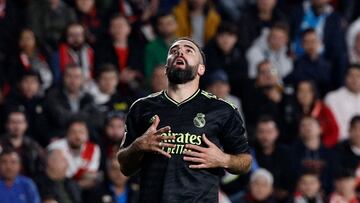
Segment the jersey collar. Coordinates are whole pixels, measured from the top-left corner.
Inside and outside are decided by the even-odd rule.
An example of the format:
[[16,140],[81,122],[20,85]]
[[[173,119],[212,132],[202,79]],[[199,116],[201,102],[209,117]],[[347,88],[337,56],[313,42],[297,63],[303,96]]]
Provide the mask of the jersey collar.
[[165,98],[176,105],[179,106],[190,101],[191,100],[200,92],[200,89],[198,89],[195,93],[185,100],[181,102],[180,103],[174,100],[168,95],[166,90],[163,91]]

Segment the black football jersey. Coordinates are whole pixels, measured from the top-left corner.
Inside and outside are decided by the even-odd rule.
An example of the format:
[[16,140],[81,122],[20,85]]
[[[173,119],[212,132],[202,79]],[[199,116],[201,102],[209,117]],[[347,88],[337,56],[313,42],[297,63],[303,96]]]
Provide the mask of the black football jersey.
[[131,106],[126,123],[127,130],[125,140],[123,147],[129,146],[136,138],[140,136],[148,129],[152,122],[153,115],[158,115],[160,119],[159,128],[167,126],[171,126],[171,131],[160,136],[176,136],[175,140],[169,141],[175,145],[175,148],[168,148],[164,147],[163,150],[170,153],[172,157],[170,159],[158,153],[146,153],[142,162],[140,174],[140,202],[153,203],[158,203],[211,202],[218,202],[218,195],[220,176],[223,172],[223,169],[193,169],[189,168],[190,163],[183,160],[183,154],[186,144],[198,145],[203,147],[207,147],[202,138],[203,133],[212,142],[228,154],[233,154],[248,153],[249,149],[243,121],[237,109],[230,104],[205,91],[199,89],[193,95],[183,102],[179,103],[170,98],[165,91],[159,92],[138,100]]

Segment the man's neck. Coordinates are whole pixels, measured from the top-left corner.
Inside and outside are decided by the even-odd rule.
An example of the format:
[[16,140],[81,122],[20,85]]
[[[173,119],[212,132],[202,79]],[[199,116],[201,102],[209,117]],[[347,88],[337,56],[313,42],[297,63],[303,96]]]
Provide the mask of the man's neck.
[[270,155],[274,152],[275,148],[275,146],[274,145],[270,145],[272,146],[263,147],[263,153],[266,155]]
[[127,39],[115,39],[113,44],[115,44],[113,45],[117,48],[124,48],[128,47],[128,44]]
[[16,178],[16,177],[13,179],[4,179],[4,182],[6,186],[11,187],[14,185]]
[[113,185],[115,194],[118,195],[123,194],[121,193],[125,192],[125,185]]
[[23,136],[11,136],[10,139],[11,144],[16,148],[18,148],[22,145],[23,141]]
[[170,84],[168,87],[167,92],[170,97],[177,102],[180,103],[184,101],[193,95],[199,88],[199,83],[196,79],[192,81],[184,84]]
[[270,21],[272,18],[272,11],[268,10],[264,10],[266,11],[259,11],[259,18],[264,21]]
[[55,172],[54,172],[47,168],[46,171],[47,176],[52,180],[56,181],[60,181],[64,179],[64,176],[62,175],[60,175]]

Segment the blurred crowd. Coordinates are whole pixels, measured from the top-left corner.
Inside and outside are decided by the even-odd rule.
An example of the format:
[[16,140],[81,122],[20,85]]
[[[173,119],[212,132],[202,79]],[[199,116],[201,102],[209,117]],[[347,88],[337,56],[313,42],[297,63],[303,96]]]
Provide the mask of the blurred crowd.
[[127,178],[121,173],[115,156],[124,136],[126,114],[133,102],[139,98],[166,88],[167,84],[164,67],[169,46],[178,37],[189,36],[201,46],[206,56],[206,73],[201,82],[202,88],[235,105],[244,117],[253,160],[251,174],[239,176],[225,172],[222,178],[219,202],[248,203],[262,202],[317,203],[360,203],[360,1],[354,0],[102,0],[0,0],[0,124],[0,201],[6,203],[28,202],[40,203],[124,203],[136,202],[139,189],[138,177]]

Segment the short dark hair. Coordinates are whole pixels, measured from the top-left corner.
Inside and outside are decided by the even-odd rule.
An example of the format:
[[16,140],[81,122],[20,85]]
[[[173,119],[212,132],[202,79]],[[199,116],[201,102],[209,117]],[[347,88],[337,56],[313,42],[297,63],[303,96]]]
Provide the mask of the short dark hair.
[[32,77],[36,78],[39,83],[43,82],[41,80],[41,78],[39,72],[31,69],[29,70],[25,70],[21,72],[20,82],[21,80],[22,82],[25,78]]
[[5,147],[0,147],[0,158],[4,157],[3,156],[15,153],[18,157],[20,160],[20,157],[16,150],[12,147],[8,146],[3,146]]
[[69,121],[67,123],[67,128],[66,126],[67,132],[72,126],[73,125],[77,123],[81,123],[85,125],[87,129],[89,129],[87,123],[86,119],[82,116],[80,115],[76,115],[72,117],[71,117]]
[[360,115],[356,115],[352,117],[350,121],[350,128],[356,127],[354,126],[358,123],[360,123]]
[[287,34],[289,34],[290,31],[289,26],[287,23],[283,22],[279,21],[281,22],[275,22],[271,28],[271,30],[276,29],[282,30],[283,31]]
[[96,80],[100,80],[99,79],[103,73],[112,72],[116,73],[118,75],[119,72],[113,64],[109,63],[104,63],[106,64],[103,64],[100,66],[98,72],[97,70],[95,75]]
[[360,70],[360,63],[350,63],[348,67],[347,73],[350,71],[348,70],[355,69]]
[[277,128],[277,124],[275,119],[270,115],[261,115],[257,121],[257,125],[259,125],[261,123],[266,123],[271,122],[275,123],[275,124]]
[[6,118],[6,122],[8,122],[10,115],[17,113],[24,115],[26,123],[28,119],[27,120],[27,116],[25,110],[25,108],[24,107],[19,105],[20,106],[13,106],[8,109],[7,108],[6,115],[7,115]]
[[355,178],[355,173],[352,169],[346,168],[341,168],[336,171],[334,176],[335,180],[339,180],[347,178]]
[[262,60],[262,61],[258,63],[256,67],[258,72],[259,72],[260,67],[265,64],[271,64],[271,61],[269,59],[266,59]]
[[110,122],[111,121],[114,119],[120,119],[124,121],[125,121],[126,117],[126,114],[124,112],[120,111],[110,111],[106,116],[105,122],[105,126],[107,126]]
[[218,35],[226,33],[237,35],[238,34],[238,30],[236,25],[230,22],[222,22],[219,26],[217,30],[217,35]]
[[170,47],[177,42],[183,40],[188,41],[192,43],[197,47],[200,52],[202,59],[203,64],[205,65],[206,63],[206,58],[204,53],[198,44],[192,39],[188,37],[181,37],[179,38],[178,38],[174,41]]
[[315,29],[311,28],[308,28],[304,30],[303,32],[302,30],[301,37],[302,40],[305,36],[306,35],[311,33],[315,33],[316,35],[316,33]]

